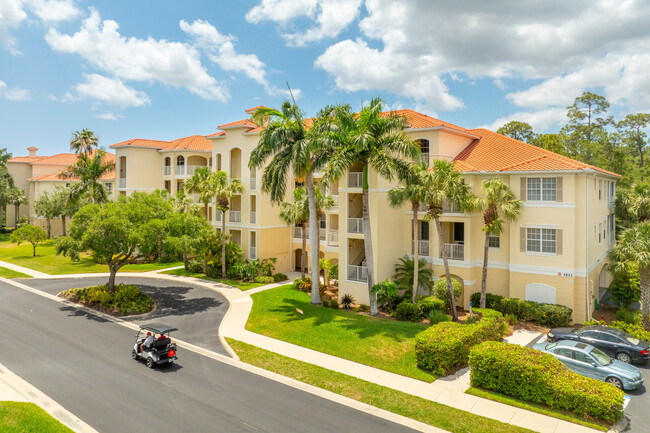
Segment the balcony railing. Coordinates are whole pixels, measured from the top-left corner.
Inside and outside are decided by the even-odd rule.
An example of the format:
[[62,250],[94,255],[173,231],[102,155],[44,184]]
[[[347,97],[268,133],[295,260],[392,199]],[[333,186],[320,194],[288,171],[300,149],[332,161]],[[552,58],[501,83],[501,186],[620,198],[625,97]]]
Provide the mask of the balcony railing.
[[443,213],[461,213],[460,207],[457,203],[448,201],[444,201],[443,204]]
[[164,166],[164,175],[170,175],[171,173],[171,166]]
[[126,178],[120,178],[119,181],[119,188],[126,188]]
[[363,186],[362,185],[363,173],[361,172],[349,172],[348,175],[348,187],[354,187],[358,188]]
[[[451,244],[447,243],[442,245],[446,250],[447,255],[448,259],[455,260],[464,260],[464,244]],[[440,256],[442,259],[442,250]]]
[[[294,238],[301,239],[302,239],[302,233],[303,235],[302,227],[294,227]],[[306,227],[305,234],[306,239],[309,239],[309,231]]]
[[251,177],[250,180],[250,191],[255,191],[257,186],[257,179],[255,177]]
[[352,281],[367,282],[367,266],[362,266],[348,265],[348,280]]
[[187,168],[187,175],[193,175],[197,169],[204,168],[208,166],[202,165],[188,165]]
[[222,218],[222,213],[221,211],[217,211],[216,215],[215,216],[215,220],[220,223]]
[[328,246],[337,246],[339,245],[338,240],[338,230],[331,230],[328,235],[327,242]]
[[[430,256],[430,245],[429,240],[419,240],[418,243],[418,255],[423,256]],[[412,241],[413,244],[416,241]]]
[[363,233],[363,219],[361,218],[348,218],[348,232],[351,233]]
[[257,258],[256,251],[256,247],[249,247],[249,258],[253,260]]
[[229,213],[229,221],[235,223],[241,223],[241,211],[236,211],[230,210]]
[[326,230],[325,228],[321,228],[319,231],[319,238],[321,241],[325,241],[326,239]]
[[256,224],[256,212],[250,212],[250,223],[252,224]]
[[183,165],[177,164],[175,174],[178,175],[185,175],[186,173],[185,169],[185,165]]

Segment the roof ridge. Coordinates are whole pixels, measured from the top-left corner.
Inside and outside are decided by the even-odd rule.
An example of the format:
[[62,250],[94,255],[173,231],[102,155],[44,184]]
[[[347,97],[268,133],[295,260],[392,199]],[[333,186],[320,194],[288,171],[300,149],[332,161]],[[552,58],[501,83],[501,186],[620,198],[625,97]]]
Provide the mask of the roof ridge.
[[522,161],[519,162],[499,169],[499,171],[506,171],[515,167],[521,166],[527,164],[549,157],[549,155],[539,155],[539,156]]

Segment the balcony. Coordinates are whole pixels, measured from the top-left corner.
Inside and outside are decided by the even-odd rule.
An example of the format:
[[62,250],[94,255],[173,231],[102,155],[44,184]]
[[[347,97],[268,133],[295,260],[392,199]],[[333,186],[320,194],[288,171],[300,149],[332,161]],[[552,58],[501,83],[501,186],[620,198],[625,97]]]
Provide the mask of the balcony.
[[175,174],[178,176],[182,176],[186,174],[185,165],[177,165],[176,167]]
[[358,188],[362,187],[363,173],[361,172],[352,172],[348,173],[348,187],[351,187]]
[[337,246],[339,245],[338,240],[338,230],[332,230],[328,233],[327,238],[327,245],[330,246]]
[[443,213],[462,213],[458,204],[454,202],[444,201],[443,204]]
[[361,218],[348,218],[348,233],[363,233],[363,219]]
[[[297,239],[302,239],[303,233],[302,227],[294,227],[294,232],[293,237]],[[305,235],[306,239],[309,239],[309,232],[308,227],[305,231]]]
[[250,223],[252,224],[256,224],[256,212],[250,212]]
[[[451,244],[447,243],[442,245],[446,250],[447,255],[448,259],[453,260],[464,260],[464,244]],[[440,256],[442,259],[442,250]]]
[[362,266],[348,265],[348,280],[350,281],[367,282],[367,266]]
[[229,222],[234,223],[241,223],[241,211],[237,211],[231,210],[229,212]]
[[326,228],[321,228],[319,231],[319,240],[324,241],[326,240]]
[[333,208],[331,209],[338,209],[339,205],[339,196],[337,195],[332,195],[331,197],[333,198],[334,204]]
[[119,188],[123,189],[126,188],[126,178],[120,178],[119,181]]
[[[421,256],[430,256],[430,241],[428,240],[419,240],[418,243],[418,255]],[[412,245],[414,242],[416,241],[412,241]]]
[[164,166],[164,170],[163,171],[164,175],[171,175],[171,166]]
[[193,175],[197,169],[199,169],[207,167],[208,166],[202,165],[188,165],[187,168],[187,175]]
[[251,177],[250,180],[250,191],[256,191],[257,184],[257,180],[255,177]]
[[253,260],[257,258],[256,251],[256,247],[249,247],[249,258]]
[[222,216],[222,212],[221,211],[217,211],[215,215],[215,221],[221,223]]

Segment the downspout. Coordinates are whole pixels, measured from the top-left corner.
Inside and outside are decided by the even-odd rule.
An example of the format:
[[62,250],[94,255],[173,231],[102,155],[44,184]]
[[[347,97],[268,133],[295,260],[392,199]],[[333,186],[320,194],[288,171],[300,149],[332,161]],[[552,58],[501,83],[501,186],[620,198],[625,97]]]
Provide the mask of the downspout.
[[594,171],[590,169],[585,169],[585,188],[586,210],[585,232],[586,236],[585,267],[585,278],[586,302],[587,320],[591,320],[590,308],[589,289],[589,190],[588,173]]

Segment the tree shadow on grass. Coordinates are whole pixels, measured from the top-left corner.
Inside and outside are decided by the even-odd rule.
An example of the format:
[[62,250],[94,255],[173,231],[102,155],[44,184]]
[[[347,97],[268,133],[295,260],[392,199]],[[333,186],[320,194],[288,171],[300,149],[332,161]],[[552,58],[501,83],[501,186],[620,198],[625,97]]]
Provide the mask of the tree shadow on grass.
[[99,323],[106,323],[110,321],[90,312],[87,312],[75,307],[71,306],[64,306],[59,308],[61,311],[68,312],[68,317],[85,317],[86,319],[95,321]]

